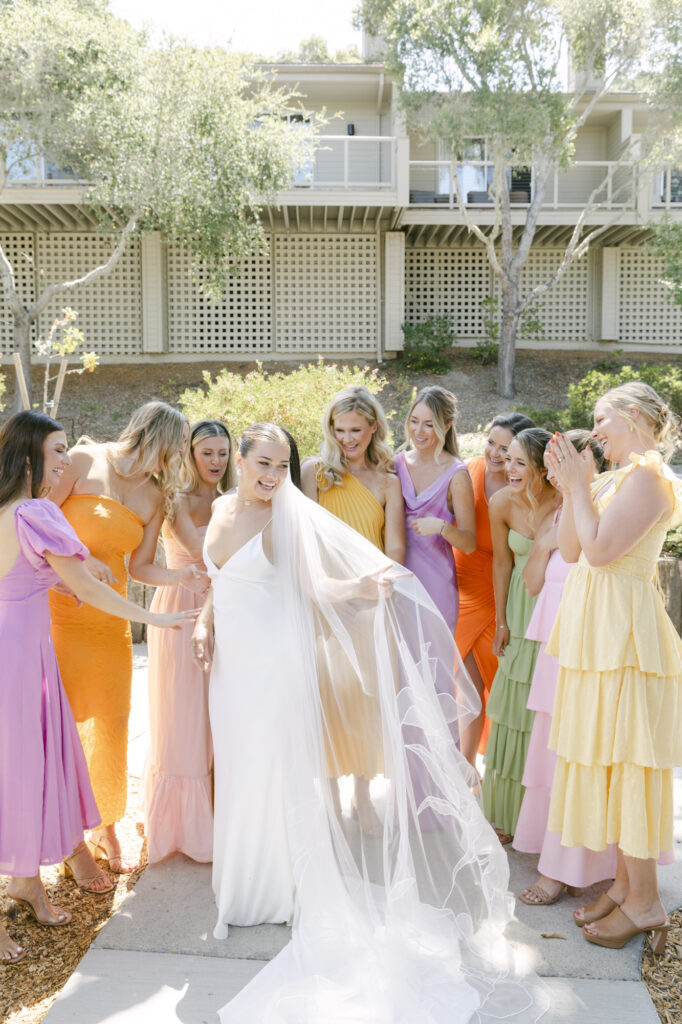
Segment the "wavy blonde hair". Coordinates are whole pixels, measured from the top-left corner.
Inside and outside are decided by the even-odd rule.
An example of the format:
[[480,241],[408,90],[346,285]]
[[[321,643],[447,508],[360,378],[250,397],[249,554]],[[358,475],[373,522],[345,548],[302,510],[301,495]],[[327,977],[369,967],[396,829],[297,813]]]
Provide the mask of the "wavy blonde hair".
[[409,421],[415,407],[422,402],[427,406],[431,414],[434,431],[438,440],[435,455],[435,462],[439,461],[440,454],[444,451],[458,458],[459,454],[455,425],[457,409],[457,403],[456,396],[448,390],[438,385],[423,387],[416,396],[409,409],[406,417],[404,427],[406,440],[406,447],[410,442],[410,430]]
[[191,427],[189,443],[185,455],[180,472],[180,488],[183,493],[191,493],[199,487],[201,481],[194,454],[194,450],[197,444],[206,439],[216,437],[226,439],[228,445],[229,455],[225,471],[218,484],[218,493],[224,493],[236,485],[236,472],[233,441],[229,431],[225,424],[218,420],[200,420]]
[[134,476],[142,473],[153,481],[161,493],[164,515],[172,520],[182,464],[181,449],[183,445],[185,427],[189,425],[186,417],[177,410],[163,402],[153,401],[145,404],[134,411],[128,423],[117,440],[106,445],[109,456],[135,456],[129,473],[120,475]]
[[613,409],[626,420],[632,429],[637,433],[637,424],[631,414],[631,408],[637,408],[650,425],[657,446],[668,460],[673,453],[680,435],[680,420],[652,387],[640,381],[629,381],[607,392],[600,399]]
[[388,426],[383,408],[373,394],[365,386],[351,386],[339,392],[332,398],[323,415],[322,422],[323,438],[320,448],[319,460],[317,464],[318,476],[326,481],[327,485],[321,490],[327,490],[333,486],[341,486],[343,477],[347,471],[346,459],[334,433],[334,422],[337,417],[353,412],[362,415],[370,426],[377,425],[366,452],[367,460],[381,472],[391,472],[393,467],[393,453],[388,441]]

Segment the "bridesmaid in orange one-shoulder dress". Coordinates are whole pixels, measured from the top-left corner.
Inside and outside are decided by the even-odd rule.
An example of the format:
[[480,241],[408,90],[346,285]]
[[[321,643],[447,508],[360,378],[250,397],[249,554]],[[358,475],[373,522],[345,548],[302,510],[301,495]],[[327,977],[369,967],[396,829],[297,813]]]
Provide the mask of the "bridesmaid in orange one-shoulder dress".
[[467,460],[466,465],[473,483],[475,506],[477,547],[471,555],[454,548],[459,596],[459,611],[455,634],[455,641],[461,657],[481,697],[482,707],[479,717],[462,732],[461,752],[474,767],[477,752],[484,753],[490,727],[485,711],[488,696],[498,665],[498,658],[492,653],[495,633],[495,607],[492,576],[493,554],[488,502],[494,493],[506,486],[506,461],[508,445],[517,433],[534,425],[529,418],[518,412],[497,416],[489,427],[484,455]]
[[[66,518],[92,554],[86,565],[95,576],[125,596],[127,582],[126,557],[130,555],[129,568],[131,577],[154,587],[180,582],[201,590],[207,585],[207,577],[191,566],[179,571],[153,565],[159,532],[165,512],[174,499],[182,450],[187,441],[188,425],[185,416],[163,403],[151,401],[136,411],[117,442],[100,444],[85,441],[70,451],[71,461],[55,498]],[[129,624],[86,605],[77,606],[73,598],[53,591],[50,596],[54,644],[64,685],[77,723],[103,828],[91,836],[90,847],[96,858],[106,861],[111,872],[129,873],[137,866],[124,860],[114,826],[125,814],[127,790],[127,746],[132,674],[132,644]],[[88,865],[81,858],[75,878],[77,884],[89,892],[96,871],[93,861]]]
[[[393,454],[386,440],[388,429],[383,409],[366,387],[356,386],[341,391],[332,399],[323,416],[323,438],[319,460],[309,460],[302,466],[302,488],[304,493],[364,536],[396,562],[403,562],[405,550],[405,527],[402,491],[398,477],[391,471]],[[327,692],[322,678],[321,691],[327,725],[333,735],[334,763],[327,766],[331,779],[353,774],[355,781],[351,811],[366,836],[380,835],[381,825],[370,799],[369,786],[371,778],[384,771],[380,716],[374,697],[349,684],[348,690],[353,696],[350,706],[340,708]],[[366,678],[371,678],[372,651],[367,651]]]

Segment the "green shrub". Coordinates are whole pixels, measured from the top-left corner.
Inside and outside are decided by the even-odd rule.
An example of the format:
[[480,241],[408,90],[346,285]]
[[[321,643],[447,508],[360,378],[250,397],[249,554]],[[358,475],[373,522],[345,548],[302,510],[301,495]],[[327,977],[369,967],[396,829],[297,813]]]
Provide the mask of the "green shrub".
[[378,393],[387,382],[375,370],[326,364],[320,359],[317,363],[300,366],[288,373],[267,373],[260,364],[244,376],[222,369],[213,380],[208,370],[203,373],[204,387],[185,389],[177,401],[191,423],[203,418],[216,418],[224,421],[236,439],[250,423],[262,421],[273,422],[289,430],[296,440],[302,457],[316,454],[321,440],[321,420],[323,412],[332,396],[341,389],[353,385],[364,385],[373,393]]
[[551,432],[566,429],[566,422],[567,410],[561,410],[553,408],[540,408],[530,405],[522,404],[513,406],[514,410],[522,413],[532,419],[535,425]]
[[565,425],[569,428],[591,428],[593,424],[593,412],[597,400],[609,390],[629,381],[641,381],[653,387],[678,415],[682,415],[682,368],[667,364],[641,364],[635,367],[626,365],[616,372],[607,372],[596,370],[589,371],[580,381],[570,384],[568,390],[569,401]]
[[479,339],[474,347],[467,350],[469,356],[484,366],[491,365],[497,363],[499,352],[499,344],[489,339]]
[[678,558],[682,557],[682,526],[678,526],[668,532],[661,552],[665,555],[670,555]]
[[439,374],[447,372],[451,365],[446,353],[453,348],[455,343],[452,324],[449,316],[433,316],[417,324],[403,323],[402,328],[404,339],[404,346],[400,358],[404,368],[414,372],[421,372]]

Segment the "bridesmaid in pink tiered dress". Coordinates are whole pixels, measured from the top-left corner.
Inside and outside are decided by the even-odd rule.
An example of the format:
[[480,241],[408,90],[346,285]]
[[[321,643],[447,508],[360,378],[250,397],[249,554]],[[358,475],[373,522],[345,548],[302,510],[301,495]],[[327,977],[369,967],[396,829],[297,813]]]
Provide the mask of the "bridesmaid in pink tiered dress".
[[[145,824],[150,865],[179,852],[198,862],[212,861],[213,835],[212,769],[213,752],[208,711],[208,673],[200,670],[191,657],[191,626],[171,634],[152,628],[148,630],[149,666],[148,680],[151,740],[143,784]],[[167,565],[174,569],[191,565],[204,574],[203,545],[213,501],[236,483],[230,433],[219,420],[202,420],[193,426],[183,469],[183,488],[173,522],[164,522],[162,533]],[[202,608],[205,597],[180,585],[160,587],[155,593],[151,608],[156,611],[176,611]]]
[[[525,791],[513,842],[514,848],[522,852],[540,854],[537,883],[523,890],[520,895],[522,902],[532,906],[549,905],[557,901],[566,889],[585,888],[599,881],[614,877],[616,868],[615,846],[598,853],[582,847],[561,846],[561,835],[547,831],[550,796],[557,755],[548,746],[558,669],[557,659],[545,653],[545,647],[555,620],[565,582],[571,567],[562,557],[558,549],[557,525],[559,512],[551,514],[538,530],[524,573],[524,581],[530,594],[539,594],[525,637],[541,643],[537,659],[527,707],[535,713],[523,779]],[[567,435],[579,452],[590,444],[597,472],[602,472],[604,461],[602,449],[586,431],[574,430]]]
[[453,547],[468,553],[476,549],[475,513],[473,487],[466,467],[459,457],[454,422],[456,407],[455,395],[435,384],[420,391],[407,415],[405,432],[411,448],[395,457],[395,469],[401,484],[405,505],[407,526],[405,564],[420,580],[454,633],[458,609],[458,597]]

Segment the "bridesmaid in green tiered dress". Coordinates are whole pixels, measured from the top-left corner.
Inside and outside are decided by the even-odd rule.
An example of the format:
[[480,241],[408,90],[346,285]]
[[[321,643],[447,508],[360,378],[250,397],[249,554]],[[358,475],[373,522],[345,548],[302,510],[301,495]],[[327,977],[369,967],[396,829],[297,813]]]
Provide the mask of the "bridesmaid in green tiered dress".
[[493,550],[493,581],[496,611],[496,629],[493,650],[499,659],[499,667],[492,684],[486,712],[492,724],[484,761],[485,769],[482,788],[484,811],[503,844],[513,839],[524,791],[522,780],[534,714],[526,707],[539,646],[538,642],[524,639],[536,600],[527,591],[522,575],[537,528],[549,512],[559,504],[560,496],[548,481],[543,461],[544,450],[552,435],[539,428],[529,428],[519,433],[510,443],[507,458],[507,486],[492,496],[489,505]]

